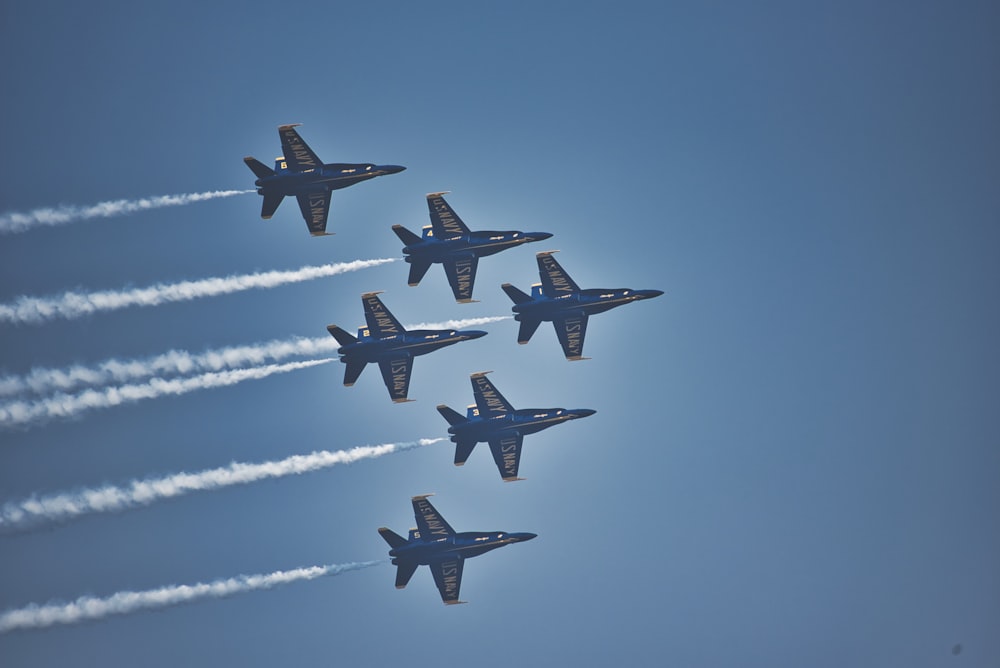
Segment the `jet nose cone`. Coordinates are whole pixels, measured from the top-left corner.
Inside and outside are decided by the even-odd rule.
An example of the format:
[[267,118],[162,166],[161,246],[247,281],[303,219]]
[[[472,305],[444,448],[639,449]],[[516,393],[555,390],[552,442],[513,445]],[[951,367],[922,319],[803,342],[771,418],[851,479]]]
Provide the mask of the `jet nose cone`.
[[509,534],[509,537],[516,542],[524,542],[536,538],[537,534],[525,532],[515,533]]
[[405,166],[393,165],[384,165],[379,168],[389,174],[395,174],[403,171],[407,168]]
[[636,293],[639,299],[648,299],[660,296],[664,294],[664,291],[660,290],[640,290]]
[[596,410],[590,409],[578,409],[571,411],[574,419],[576,419],[588,417],[596,413]]
[[529,237],[531,242],[544,240],[549,238],[553,236],[553,233],[541,232],[529,232],[525,236]]
[[477,339],[487,335],[488,332],[479,330],[463,330],[461,333],[464,338],[468,340]]

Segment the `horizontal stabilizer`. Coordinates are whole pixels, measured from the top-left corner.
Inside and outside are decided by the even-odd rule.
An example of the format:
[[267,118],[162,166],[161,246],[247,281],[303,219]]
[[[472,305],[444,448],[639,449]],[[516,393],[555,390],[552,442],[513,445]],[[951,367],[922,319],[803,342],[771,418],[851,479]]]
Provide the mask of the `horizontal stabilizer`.
[[516,304],[523,304],[532,301],[531,297],[511,284],[505,282],[501,287],[511,300]]
[[404,589],[416,571],[419,564],[415,562],[402,562],[397,564],[397,570],[395,582],[395,587],[398,589]]
[[269,192],[264,195],[261,210],[261,218],[265,220],[271,219],[284,198],[284,195]]
[[466,418],[456,411],[447,406],[442,404],[437,406],[438,412],[448,421],[450,425],[454,425],[466,422]]
[[257,177],[262,179],[267,177],[274,176],[276,172],[251,156],[244,157],[245,164],[250,168]]
[[410,258],[410,266],[408,280],[408,285],[412,287],[418,285],[429,269],[432,263],[422,259]]
[[472,440],[470,441],[459,441],[456,446],[456,451],[454,461],[455,466],[463,466],[471,454],[478,441]]
[[520,323],[517,342],[522,345],[527,343],[541,324],[541,320],[535,319],[523,319]]
[[348,332],[336,325],[328,325],[327,328],[328,332],[337,340],[340,345],[345,346],[357,342],[357,338]]
[[384,540],[388,543],[391,548],[398,548],[407,544],[407,540],[390,529],[385,527],[382,527],[377,530]]
[[419,243],[422,239],[401,225],[393,225],[392,230],[403,243],[408,246]]

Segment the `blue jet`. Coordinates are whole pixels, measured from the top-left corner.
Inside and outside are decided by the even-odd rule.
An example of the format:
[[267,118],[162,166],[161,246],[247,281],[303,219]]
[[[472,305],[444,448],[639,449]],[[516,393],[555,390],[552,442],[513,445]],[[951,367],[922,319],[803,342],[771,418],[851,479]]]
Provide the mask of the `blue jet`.
[[277,158],[273,170],[251,156],[245,157],[244,161],[257,177],[255,183],[258,193],[263,196],[261,218],[270,219],[285,196],[296,196],[302,215],[312,236],[327,236],[326,229],[332,192],[378,176],[402,172],[406,167],[395,165],[386,165],[339,163],[323,164],[294,128],[301,124],[280,125],[278,130],[284,156]]
[[408,540],[384,526],[377,531],[390,546],[391,563],[397,566],[395,585],[397,589],[404,589],[419,565],[429,565],[443,602],[447,605],[465,603],[459,599],[464,560],[506,545],[527,541],[537,537],[532,533],[481,532],[455,532],[427,499],[428,495],[412,496],[412,501],[417,528],[410,530]]
[[499,231],[487,230],[472,232],[442,196],[448,192],[431,193],[426,196],[432,225],[423,227],[422,238],[400,225],[394,225],[392,229],[404,244],[403,252],[410,266],[408,284],[416,287],[433,263],[442,263],[457,303],[472,303],[472,292],[479,258],[495,254],[512,247],[549,238],[552,234],[543,232]]
[[470,375],[476,404],[468,407],[467,418],[444,404],[437,406],[437,410],[451,425],[448,430],[452,442],[457,443],[454,462],[456,466],[463,466],[478,442],[488,442],[496,465],[504,482],[517,481],[522,445],[524,436],[570,420],[587,417],[596,413],[591,409],[578,409],[548,408],[515,410],[512,406],[486,377],[489,372],[481,372]]
[[326,328],[341,346],[338,350],[341,361],[346,364],[344,385],[349,387],[353,385],[368,363],[377,363],[380,367],[384,382],[393,401],[397,403],[410,401],[407,397],[414,357],[463,341],[477,339],[486,335],[486,331],[445,329],[437,330],[406,330],[380,300],[377,292],[363,293],[362,298],[367,326],[359,328],[357,338],[334,324]]
[[574,361],[589,359],[581,356],[589,316],[635,301],[653,298],[663,294],[662,290],[602,289],[591,289],[581,290],[563,269],[552,255],[555,251],[536,253],[541,283],[532,285],[532,291],[530,296],[507,282],[501,286],[513,302],[514,320],[519,321],[518,344],[526,344],[543,321],[551,321],[567,360]]

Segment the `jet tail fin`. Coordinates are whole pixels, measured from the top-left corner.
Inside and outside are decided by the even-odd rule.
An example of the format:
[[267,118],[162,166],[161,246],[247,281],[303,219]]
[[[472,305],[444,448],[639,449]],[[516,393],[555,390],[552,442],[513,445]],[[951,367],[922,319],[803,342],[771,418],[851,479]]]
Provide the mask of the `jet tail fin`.
[[422,239],[406,228],[401,225],[393,225],[392,230],[403,243],[408,246],[419,243]]
[[463,423],[467,421],[467,418],[466,418],[456,411],[447,406],[442,404],[437,406],[438,412],[448,421],[450,425],[454,425]]
[[505,282],[501,287],[510,299],[516,304],[523,304],[532,301],[531,297],[513,285]]
[[357,338],[348,332],[335,325],[330,325],[326,327],[328,331],[342,346],[357,342]]
[[244,158],[245,163],[249,167],[258,178],[265,178],[275,175],[275,171],[265,165],[256,159],[250,156]]
[[393,549],[398,548],[406,544],[407,540],[390,529],[386,527],[379,527],[378,532],[389,545]]

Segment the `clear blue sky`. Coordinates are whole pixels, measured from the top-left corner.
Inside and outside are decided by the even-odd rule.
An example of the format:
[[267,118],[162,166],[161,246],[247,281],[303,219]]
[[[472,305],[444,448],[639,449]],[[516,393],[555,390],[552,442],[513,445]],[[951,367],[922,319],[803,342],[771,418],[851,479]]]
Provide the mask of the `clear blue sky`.
[[33,533],[0,536],[0,608],[386,556],[376,527],[412,527],[409,496],[436,491],[435,505],[457,530],[531,531],[540,538],[468,562],[459,608],[442,606],[426,568],[400,593],[388,565],[271,590],[70,626],[0,635],[3,666],[436,665],[464,657],[478,665],[841,666],[996,666],[1000,661],[1000,352],[1000,84],[1000,10],[991,2],[531,3],[194,3],[4,3],[0,11],[3,109],[0,211],[253,186],[242,156],[278,156],[276,125],[293,122],[323,160],[403,164],[407,171],[335,194],[328,238],[310,239],[293,201],[262,222],[259,196],[251,195],[0,236],[0,302],[72,289],[107,289],[400,254],[391,224],[426,225],[425,193],[443,190],[470,227],[552,231],[553,239],[482,261],[473,305],[455,305],[439,267],[410,289],[402,263],[266,291],[29,326],[0,325],[0,373],[297,337],[324,336],[326,324],[361,325],[360,293],[376,289],[403,323],[509,314],[503,281],[525,288],[538,279],[532,251],[552,249],[581,287],[661,288],[666,295],[592,319],[583,362],[567,363],[547,325],[523,347],[510,320],[487,326],[490,336],[417,359],[408,405],[391,405],[374,368],[344,389],[340,363],[0,433],[0,501],[141,477],[351,446],[447,435],[434,405],[471,402],[468,373],[485,369],[515,406],[594,407],[597,415],[526,439],[519,484],[502,484],[485,448],[455,469],[449,443],[318,473],[198,494],[119,514],[101,514]]

